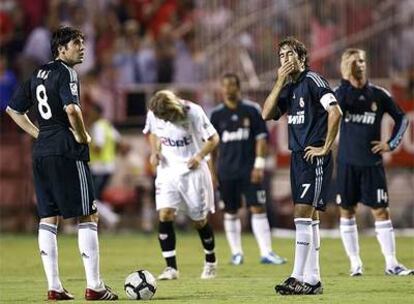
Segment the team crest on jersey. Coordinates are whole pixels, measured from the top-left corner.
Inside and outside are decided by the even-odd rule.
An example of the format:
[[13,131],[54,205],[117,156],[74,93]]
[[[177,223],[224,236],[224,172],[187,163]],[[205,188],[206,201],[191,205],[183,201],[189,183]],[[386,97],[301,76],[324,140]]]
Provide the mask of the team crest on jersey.
[[342,195],[338,194],[336,196],[336,202],[338,205],[341,204],[342,200],[341,201],[341,196]]
[[238,116],[235,114],[234,113],[231,117],[232,122],[233,121],[237,121],[238,120]]
[[374,100],[374,102],[372,102],[371,106],[371,110],[374,112],[376,112],[378,108],[377,104]]
[[77,83],[70,83],[69,86],[70,84],[70,88],[72,95],[78,95],[78,88]]
[[299,103],[300,107],[302,107],[303,109],[305,102],[304,104],[304,100],[303,97],[300,97]]
[[247,128],[248,127],[250,127],[250,119],[248,118],[244,118],[243,122],[243,126]]

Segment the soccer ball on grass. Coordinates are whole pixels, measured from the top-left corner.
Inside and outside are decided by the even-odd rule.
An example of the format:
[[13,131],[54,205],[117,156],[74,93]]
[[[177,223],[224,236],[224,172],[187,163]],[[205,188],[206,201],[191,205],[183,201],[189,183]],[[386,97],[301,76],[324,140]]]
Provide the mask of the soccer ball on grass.
[[146,270],[138,270],[128,275],[125,280],[124,289],[128,298],[135,300],[148,300],[152,298],[156,291],[157,287],[156,280],[154,276],[150,272]]

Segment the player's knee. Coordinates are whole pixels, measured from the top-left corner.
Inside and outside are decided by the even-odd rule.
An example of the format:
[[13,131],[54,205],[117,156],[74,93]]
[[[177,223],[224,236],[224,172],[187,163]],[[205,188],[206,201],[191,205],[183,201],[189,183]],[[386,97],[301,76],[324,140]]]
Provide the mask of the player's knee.
[[194,221],[193,220],[193,224],[194,228],[198,230],[199,229],[203,228],[207,223],[207,219],[205,217],[205,219]]
[[82,223],[87,222],[91,222],[98,223],[99,219],[99,215],[97,211],[96,213],[85,216],[83,216],[79,217],[79,222]]
[[343,208],[340,209],[340,214],[342,218],[345,218],[350,219],[354,217],[355,217],[355,213],[356,213],[355,207],[351,207],[347,209]]
[[45,223],[53,225],[56,225],[57,226],[59,222],[59,218],[56,216],[52,216],[54,217],[41,218],[40,221],[41,223]]
[[164,208],[166,209],[161,209],[159,212],[159,220],[163,222],[168,221],[173,221],[175,218],[175,210],[170,208]]
[[249,208],[252,214],[261,214],[266,212],[266,210],[264,206],[250,206],[250,208]]
[[374,215],[375,220],[380,221],[389,220],[390,218],[390,216],[388,208],[380,208],[376,209],[372,209],[373,217]]
[[237,209],[229,208],[225,208],[224,211],[226,214],[235,215],[239,212],[238,211]]
[[315,208],[311,205],[303,204],[295,204],[294,211],[294,217],[297,218],[312,218]]

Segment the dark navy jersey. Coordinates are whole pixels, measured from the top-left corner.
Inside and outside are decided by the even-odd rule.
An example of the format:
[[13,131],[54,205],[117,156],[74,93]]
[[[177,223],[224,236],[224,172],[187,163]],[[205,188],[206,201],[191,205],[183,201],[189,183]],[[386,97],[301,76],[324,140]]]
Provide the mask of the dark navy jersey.
[[308,146],[323,146],[327,135],[327,122],[328,114],[326,109],[331,105],[336,104],[336,99],[327,81],[318,74],[309,70],[305,70],[301,74],[296,82],[291,82],[285,85],[280,93],[275,120],[277,120],[285,113],[287,112],[289,141],[289,150],[296,152],[303,151]]
[[79,105],[79,84],[76,71],[60,60],[56,60],[42,66],[35,70],[30,79],[23,83],[14,94],[9,106],[13,110],[19,113],[26,113],[32,106],[36,107],[37,116],[39,127],[39,135],[33,147],[33,157],[38,157],[54,155],[60,155],[79,160],[89,160],[89,152],[88,145],[77,143],[69,129],[70,125],[68,117],[65,109],[69,104],[75,104]]
[[263,138],[267,138],[268,133],[266,125],[261,116],[261,110],[258,104],[247,100],[241,100],[236,109],[230,109],[224,104],[218,105],[212,112],[210,120],[220,136],[219,153],[217,164],[218,175],[220,179],[224,180],[242,178],[249,176],[254,164],[256,155],[256,140]]
[[362,89],[355,88],[347,81],[343,80],[340,85],[335,91],[338,101],[344,116],[341,123],[338,157],[339,162],[355,165],[364,166],[368,166],[377,165],[382,163],[382,155],[370,152],[373,146],[372,141],[377,141],[381,140],[381,121],[384,113],[388,113],[394,120],[395,124],[392,135],[388,142],[389,145],[392,150],[398,146],[408,125],[408,121],[403,112],[393,100],[390,94],[384,89],[368,82]]

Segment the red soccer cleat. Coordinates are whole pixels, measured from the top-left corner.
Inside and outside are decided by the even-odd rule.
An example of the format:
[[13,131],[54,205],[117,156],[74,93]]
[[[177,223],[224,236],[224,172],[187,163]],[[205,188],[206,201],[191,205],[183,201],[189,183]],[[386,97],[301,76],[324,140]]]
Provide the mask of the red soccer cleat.
[[85,291],[85,299],[91,301],[97,301],[101,300],[110,301],[118,300],[118,295],[112,292],[112,291],[109,287],[105,285],[105,289],[98,291],[88,288]]
[[62,292],[61,292],[53,290],[49,290],[48,293],[48,300],[53,301],[69,300],[73,300],[74,298],[75,297],[71,294],[65,289],[64,288]]

